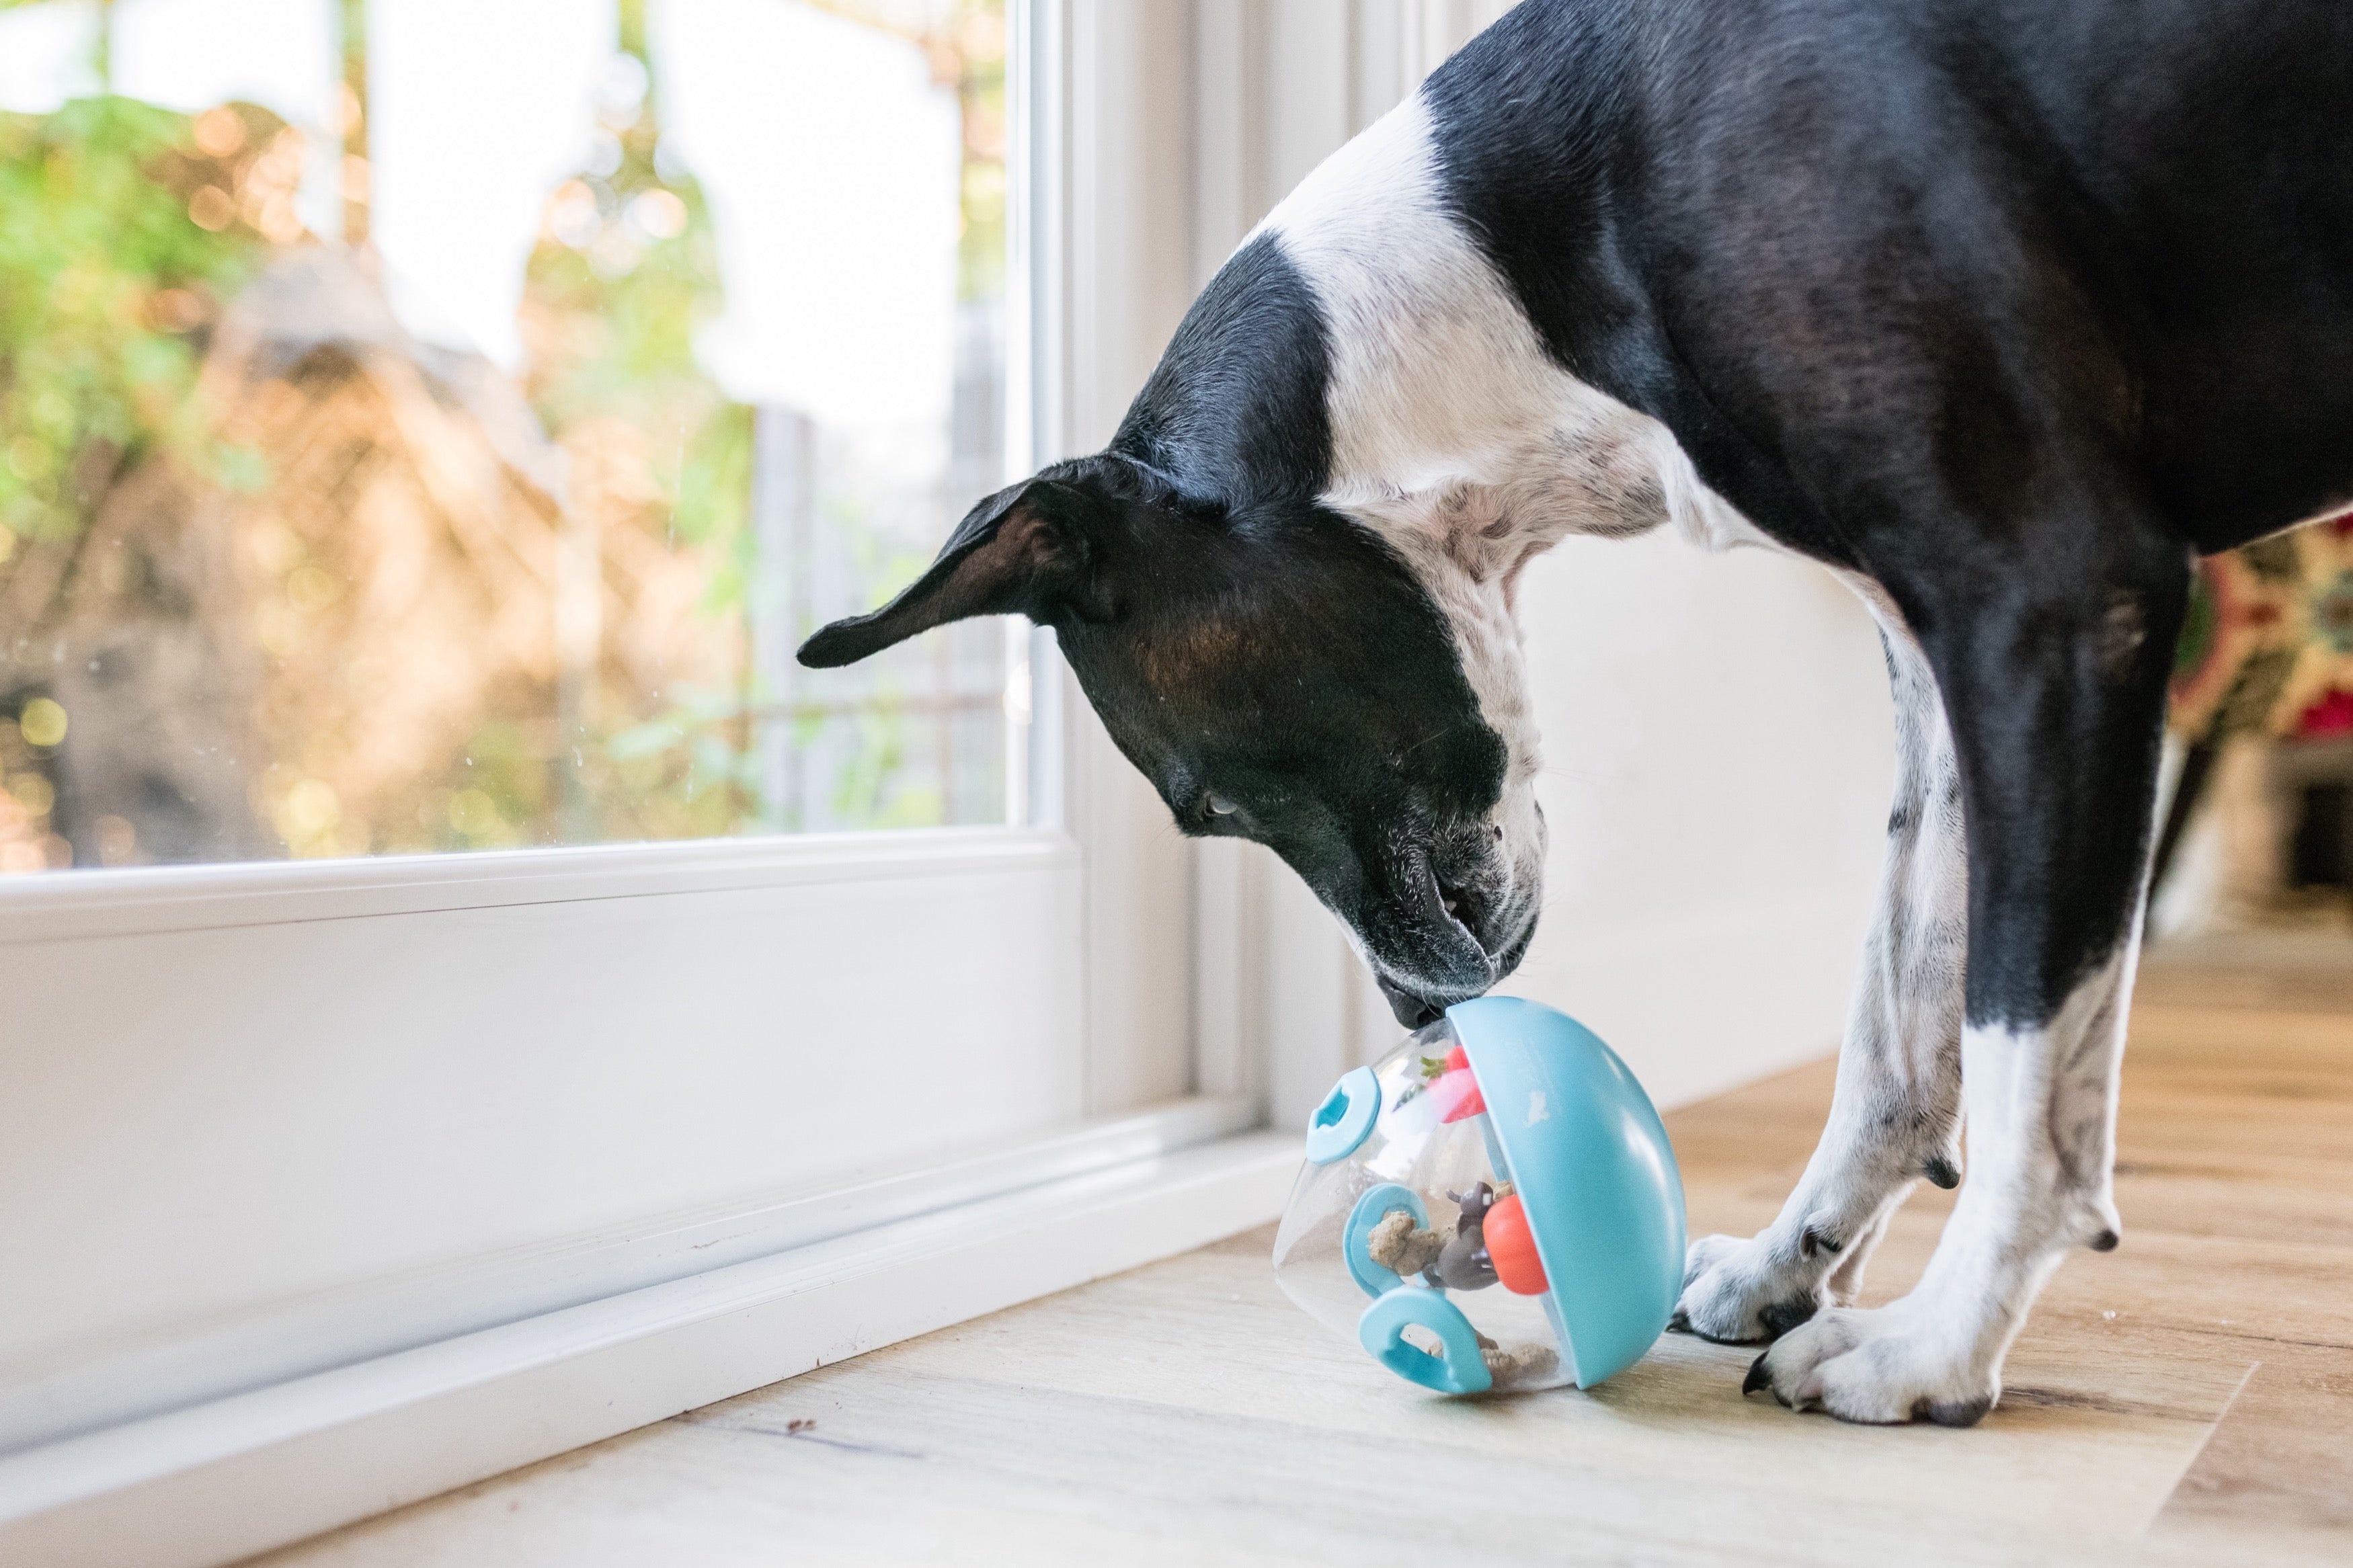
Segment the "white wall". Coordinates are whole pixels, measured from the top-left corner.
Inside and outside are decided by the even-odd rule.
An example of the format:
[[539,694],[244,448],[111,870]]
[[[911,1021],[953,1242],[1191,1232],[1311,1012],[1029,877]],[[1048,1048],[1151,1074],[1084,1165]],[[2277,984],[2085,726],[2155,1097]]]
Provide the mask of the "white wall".
[[1551,827],[1545,916],[1525,963],[1504,988],[1571,1011],[1614,1045],[1662,1103],[1683,1103],[1835,1048],[1877,868],[1893,773],[1890,708],[1879,645],[1862,605],[1820,567],[1752,550],[1712,557],[1664,533],[1629,542],[1574,540],[1528,569],[1519,599],[1546,761],[1538,791]]
[[[1539,792],[1553,832],[1545,915],[1527,961],[1504,987],[1576,1014],[1615,1046],[1662,1105],[1682,1104],[1835,1049],[1876,872],[1892,776],[1890,704],[1877,640],[1859,604],[1818,566],[1751,550],[1713,557],[1665,534],[1630,542],[1572,542],[1529,569],[1519,596],[1547,761]],[[1371,122],[1433,64],[1507,5],[1473,0],[1201,0],[1196,9],[1197,252],[1203,279],[1257,216],[1354,129]],[[1200,1006],[1207,1060],[1229,1038],[1263,1049],[1277,1124],[1302,1118],[1347,1064],[1386,1051],[1401,1036],[1331,918],[1271,856],[1206,846],[1197,949],[1210,984]],[[1214,955],[1240,931],[1250,952],[1220,968]]]

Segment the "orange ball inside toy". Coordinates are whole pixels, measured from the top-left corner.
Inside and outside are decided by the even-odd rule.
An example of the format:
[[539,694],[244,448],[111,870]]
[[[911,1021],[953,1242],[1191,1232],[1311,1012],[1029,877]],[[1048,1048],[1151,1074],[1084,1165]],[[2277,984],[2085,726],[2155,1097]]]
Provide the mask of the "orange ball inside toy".
[[1519,1196],[1515,1194],[1494,1204],[1484,1218],[1482,1231],[1484,1245],[1500,1283],[1515,1294],[1531,1296],[1544,1294],[1550,1287]]

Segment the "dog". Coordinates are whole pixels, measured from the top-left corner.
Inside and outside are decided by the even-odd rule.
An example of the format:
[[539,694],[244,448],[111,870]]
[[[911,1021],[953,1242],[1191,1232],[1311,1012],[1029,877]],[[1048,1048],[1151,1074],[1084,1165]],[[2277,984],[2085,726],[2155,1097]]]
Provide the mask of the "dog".
[[[920,580],[880,611],[822,628],[800,652],[808,666],[839,666],[956,617],[1018,612],[1049,626],[1111,734],[1191,835],[1238,835],[1271,846],[1348,926],[1402,1024],[1414,1027],[1512,971],[1535,930],[1546,834],[1513,592],[1525,563],[1565,536],[1677,530],[1705,547],[1760,546],[1817,560],[1858,591],[1879,624],[1896,711],[1898,780],[1873,916],[1822,1142],[1776,1221],[1756,1237],[1694,1241],[1675,1325],[1720,1342],[1767,1342],[1744,1390],[1855,1422],[1974,1424],[2000,1397],[2002,1362],[2038,1291],[2069,1249],[2118,1245],[2112,1172],[2119,1060],[2142,917],[2167,683],[2195,559],[2329,511],[2353,498],[2353,7],[2333,0],[1525,0],[1307,178],[1240,246],[1194,305],[1105,451],[1050,468],[978,505]],[[1917,1181],[1959,1185],[1967,1123],[1970,1176],[1918,1286],[1883,1308],[1852,1306],[1873,1247]]]

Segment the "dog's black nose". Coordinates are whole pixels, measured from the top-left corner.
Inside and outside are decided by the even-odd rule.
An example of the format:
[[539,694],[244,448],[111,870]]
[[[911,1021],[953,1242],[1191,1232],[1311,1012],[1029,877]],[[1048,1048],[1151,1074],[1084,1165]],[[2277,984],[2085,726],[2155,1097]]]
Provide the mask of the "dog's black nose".
[[1376,982],[1399,1024],[1409,1030],[1421,1028],[1441,1017],[1444,1010],[1440,1005],[1410,994],[1393,984],[1385,977],[1376,975]]

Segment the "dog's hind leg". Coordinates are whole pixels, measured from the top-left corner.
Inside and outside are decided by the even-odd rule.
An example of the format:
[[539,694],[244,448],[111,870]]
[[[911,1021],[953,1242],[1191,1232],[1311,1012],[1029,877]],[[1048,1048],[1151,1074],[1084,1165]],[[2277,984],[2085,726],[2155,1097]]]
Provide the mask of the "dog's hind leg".
[[1867,584],[1857,584],[1880,622],[1895,709],[1898,773],[1876,906],[1843,1038],[1831,1115],[1817,1150],[1775,1222],[1752,1238],[1708,1236],[1692,1243],[1675,1326],[1720,1341],[1756,1341],[1787,1332],[1825,1306],[1851,1303],[1860,1291],[1865,1264],[1893,1214],[1922,1175],[1949,1188],[1958,1180],[1962,996],[1966,932],[1966,860],[1958,780],[1944,705],[1925,656],[1885,596]]
[[2188,552],[2152,531],[2117,531],[2047,563],[2020,558],[2001,575],[1934,589],[1926,643],[1951,719],[1968,819],[1968,956],[1961,1054],[1970,1160],[1969,1176],[1927,1269],[1912,1293],[1879,1310],[1831,1307],[1760,1355],[1748,1381],[1789,1405],[1867,1422],[1973,1423],[2000,1397],[2001,1363],[2038,1291],[2072,1246],[2113,1248],[2120,1232],[2111,1188],[2116,1086],[2143,902],[2166,681],[2188,595]]

